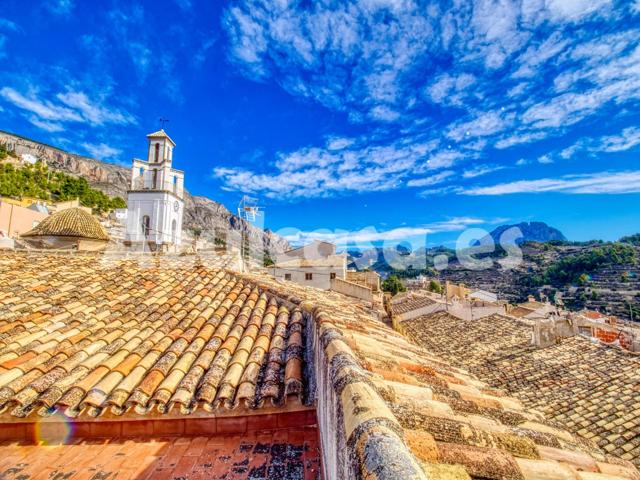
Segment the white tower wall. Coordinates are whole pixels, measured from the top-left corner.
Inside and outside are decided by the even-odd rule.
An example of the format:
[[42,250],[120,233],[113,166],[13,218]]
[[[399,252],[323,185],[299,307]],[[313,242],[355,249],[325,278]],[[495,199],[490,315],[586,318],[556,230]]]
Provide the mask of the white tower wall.
[[147,161],[133,159],[131,187],[128,193],[127,204],[127,219],[125,241],[130,244],[148,244],[151,248],[164,249],[180,246],[182,241],[182,231],[184,208],[183,196],[184,190],[184,173],[172,168],[173,150],[175,144],[162,129],[161,131],[148,135],[149,140],[148,157]]

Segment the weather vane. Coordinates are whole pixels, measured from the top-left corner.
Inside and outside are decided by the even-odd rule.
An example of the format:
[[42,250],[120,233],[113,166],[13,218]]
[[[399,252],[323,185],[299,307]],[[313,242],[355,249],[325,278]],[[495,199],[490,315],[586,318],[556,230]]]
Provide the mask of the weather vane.
[[162,130],[165,126],[169,121],[170,120],[162,117],[159,120]]

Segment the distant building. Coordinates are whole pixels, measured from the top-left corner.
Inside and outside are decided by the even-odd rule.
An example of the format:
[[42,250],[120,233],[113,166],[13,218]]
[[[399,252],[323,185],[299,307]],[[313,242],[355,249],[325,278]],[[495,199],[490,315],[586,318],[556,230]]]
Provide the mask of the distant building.
[[276,263],[271,269],[272,275],[277,279],[285,281],[292,281],[303,285],[310,286],[326,290],[331,289],[331,281],[335,279],[345,280],[347,268],[347,261],[346,254],[342,254],[334,254],[319,258],[292,258],[288,260]]
[[294,248],[277,255],[275,262],[276,264],[291,260],[303,258],[307,260],[323,259],[336,254],[336,245],[324,241],[316,240],[308,244],[300,247]]
[[184,172],[172,168],[174,143],[164,130],[147,135],[149,141],[147,161],[133,159],[131,185],[128,193],[125,243],[132,245],[143,245],[155,250],[166,250],[180,246],[182,241],[182,230],[184,207],[183,197],[184,193]]
[[347,273],[346,280],[353,283],[366,286],[371,288],[372,292],[376,293],[381,290],[381,279],[380,275],[376,272],[371,270],[362,271],[348,270]]
[[67,209],[74,208],[79,208],[90,214],[92,213],[92,208],[82,206],[79,199],[77,198],[73,200],[71,200],[58,202],[48,205],[50,212],[53,213],[59,212]]
[[105,248],[110,239],[106,231],[94,216],[79,208],[70,208],[54,214],[48,217],[31,230],[25,233],[21,237],[34,248],[69,249],[83,251],[92,251],[101,250]]
[[474,303],[474,306],[482,306],[494,304],[498,303],[498,298],[495,293],[482,290],[476,290],[468,294],[469,301]]
[[7,238],[12,237],[16,237],[34,228],[42,221],[48,217],[47,213],[20,205],[15,202],[10,202],[0,199],[0,236]]

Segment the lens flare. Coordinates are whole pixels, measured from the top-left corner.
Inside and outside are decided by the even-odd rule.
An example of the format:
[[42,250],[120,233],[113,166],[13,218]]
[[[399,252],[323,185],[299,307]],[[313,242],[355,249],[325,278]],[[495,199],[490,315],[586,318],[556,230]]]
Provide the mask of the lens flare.
[[68,443],[73,436],[74,428],[73,422],[63,414],[57,413],[49,417],[38,420],[35,425],[34,432],[34,440],[36,444],[51,445]]

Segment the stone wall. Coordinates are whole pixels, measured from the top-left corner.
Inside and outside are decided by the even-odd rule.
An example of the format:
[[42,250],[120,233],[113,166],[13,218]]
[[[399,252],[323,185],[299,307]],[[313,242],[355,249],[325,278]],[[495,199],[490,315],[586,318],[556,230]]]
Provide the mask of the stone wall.
[[370,302],[374,302],[374,296],[371,288],[337,278],[335,278],[330,280],[330,290],[349,296],[361,299]]

